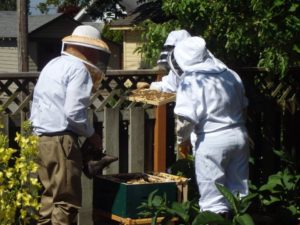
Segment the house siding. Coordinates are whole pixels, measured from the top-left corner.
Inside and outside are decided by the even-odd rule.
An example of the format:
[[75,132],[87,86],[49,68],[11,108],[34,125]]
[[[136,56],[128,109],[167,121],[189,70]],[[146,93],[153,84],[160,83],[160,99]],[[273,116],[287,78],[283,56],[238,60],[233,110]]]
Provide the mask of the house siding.
[[140,69],[141,65],[141,56],[139,53],[135,52],[136,48],[140,46],[141,40],[140,42],[141,32],[139,31],[124,31],[124,41],[123,43],[124,47],[123,60],[124,70]]
[[[80,24],[78,22],[67,16],[53,16],[29,17],[29,27],[31,31],[28,34],[28,53],[29,71],[34,71],[41,70],[46,63],[51,59],[59,55],[61,50],[61,41],[63,37],[70,35],[75,27]],[[16,13],[11,13],[6,16],[8,16],[6,23],[0,24],[3,29],[0,32],[2,32],[2,36],[0,36],[0,72],[18,72],[18,58],[17,35],[13,28],[15,28],[16,18]],[[10,32],[8,37],[8,30],[12,30],[15,32]],[[3,11],[2,14],[6,14]]]
[[[17,72],[18,70],[18,49],[15,41],[3,40],[4,41],[0,41],[0,72]],[[29,56],[28,60],[29,64],[29,71],[37,71],[37,66],[36,62],[37,58],[36,53],[36,43],[29,43]]]
[[1,40],[0,45],[0,72],[17,72],[18,70],[18,56],[16,44],[15,46],[12,46],[10,42],[4,41],[2,42]]

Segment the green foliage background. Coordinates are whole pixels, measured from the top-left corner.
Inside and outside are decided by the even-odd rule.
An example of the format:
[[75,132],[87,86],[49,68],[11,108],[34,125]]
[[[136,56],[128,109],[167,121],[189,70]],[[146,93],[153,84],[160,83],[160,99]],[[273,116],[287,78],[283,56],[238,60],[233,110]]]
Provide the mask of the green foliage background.
[[16,10],[16,0],[0,0],[0,10],[6,11],[7,10]]
[[242,66],[255,66],[264,67],[277,75],[284,76],[288,67],[299,65],[300,47],[299,39],[300,23],[300,16],[299,1],[284,0],[251,0],[246,1],[230,0],[214,0],[210,1],[196,0],[180,0],[176,1],[168,0],[161,0],[163,4],[162,7],[166,15],[176,19],[160,24],[156,24],[150,21],[146,21],[141,25],[145,31],[143,37],[146,41],[139,51],[144,53],[144,57],[154,65],[159,53],[159,47],[161,47],[169,31],[176,29],[186,29],[193,35],[201,35],[206,39],[208,47],[216,56],[231,66],[237,67]]
[[116,8],[116,4],[120,2],[120,0],[108,0],[94,1],[91,7],[91,0],[44,0],[46,1],[41,1],[38,5],[39,10],[43,13],[47,13],[48,12],[50,7],[53,6],[58,7],[58,12],[63,12],[67,13],[71,11],[71,13],[75,13],[79,11],[81,9],[87,6],[87,10],[89,14],[92,18],[98,18],[98,17],[102,18],[105,11],[110,11],[116,13],[117,17],[119,15],[120,11]]
[[[264,67],[273,73],[282,77],[286,74],[288,67],[300,66],[300,13],[300,0],[249,0],[245,1],[233,0],[212,0],[208,1],[200,0],[132,0],[140,3],[149,2],[153,2],[162,5],[162,8],[168,18],[173,18],[168,21],[158,24],[148,20],[139,25],[144,31],[142,36],[145,42],[137,51],[142,54],[144,61],[148,64],[155,66],[161,48],[169,32],[175,29],[186,29],[193,35],[201,35],[206,39],[208,47],[215,55],[231,67],[239,67],[243,66],[251,67],[255,66]],[[42,12],[47,12],[49,5],[57,6],[63,11],[74,10],[74,5],[79,9],[89,5],[90,0],[47,0],[39,4],[39,7]],[[88,10],[89,14],[94,18],[99,17],[103,18],[103,13],[108,10],[115,13],[120,17],[120,13],[116,7],[116,3],[121,3],[121,0],[101,0],[94,3]],[[120,34],[116,34],[119,41]],[[115,35],[108,34],[111,38]]]

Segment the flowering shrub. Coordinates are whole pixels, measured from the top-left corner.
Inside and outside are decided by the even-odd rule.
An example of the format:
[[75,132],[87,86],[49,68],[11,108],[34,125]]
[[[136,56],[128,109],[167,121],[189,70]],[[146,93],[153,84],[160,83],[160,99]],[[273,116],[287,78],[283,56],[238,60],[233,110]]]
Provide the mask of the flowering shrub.
[[37,149],[37,136],[30,135],[29,126],[29,122],[25,122],[23,127],[25,132],[21,134],[20,133],[16,133],[15,141],[19,144],[19,149],[13,149],[8,146],[8,137],[1,132],[2,126],[0,128],[0,224],[29,224],[31,220],[35,220],[37,217],[37,212],[39,208],[39,191],[41,186],[38,181],[36,173],[38,166],[36,163]]

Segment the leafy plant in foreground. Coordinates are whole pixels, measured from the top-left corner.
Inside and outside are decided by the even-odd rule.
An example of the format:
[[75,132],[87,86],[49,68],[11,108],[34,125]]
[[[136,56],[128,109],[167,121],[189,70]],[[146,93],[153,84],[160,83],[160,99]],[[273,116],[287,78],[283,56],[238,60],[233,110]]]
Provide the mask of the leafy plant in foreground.
[[232,220],[224,218],[220,215],[213,212],[207,211],[200,211],[196,200],[192,201],[180,202],[174,202],[170,204],[166,201],[166,197],[157,195],[156,194],[157,191],[153,192],[148,196],[148,200],[145,202],[143,202],[139,208],[143,210],[139,215],[143,217],[152,217],[152,225],[156,224],[159,217],[163,217],[161,224],[165,225],[170,223],[173,218],[178,218],[178,225],[205,225],[209,224],[230,225],[254,225],[253,219],[247,212],[249,206],[250,206],[252,198],[256,197],[256,194],[251,194],[240,199],[239,196],[235,196],[228,190],[223,186],[219,184],[216,184],[217,188],[228,202],[231,208],[233,215]]
[[38,199],[39,195],[40,185],[36,176],[36,172],[38,167],[35,161],[37,153],[37,137],[28,134],[31,133],[27,130],[30,126],[27,124],[24,125],[25,134],[21,134],[17,133],[15,139],[19,146],[19,149],[13,149],[8,146],[8,137],[0,131],[0,225],[19,224],[29,224],[31,220],[37,219],[37,210],[40,208]]
[[299,187],[300,183],[300,176],[296,168],[296,163],[291,155],[283,151],[276,151],[275,149],[274,153],[280,157],[281,161],[281,170],[274,174],[269,176],[267,183],[266,183],[258,188],[257,192],[259,195],[260,204],[262,205],[262,212],[272,218],[275,223],[276,220],[276,224],[298,224],[298,220],[300,217],[300,191]]

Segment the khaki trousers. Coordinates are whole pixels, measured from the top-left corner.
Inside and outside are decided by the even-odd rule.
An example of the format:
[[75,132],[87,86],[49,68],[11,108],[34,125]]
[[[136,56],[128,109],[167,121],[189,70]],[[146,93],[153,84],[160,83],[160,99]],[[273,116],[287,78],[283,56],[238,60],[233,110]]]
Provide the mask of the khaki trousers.
[[74,220],[81,205],[82,194],[81,181],[82,158],[78,143],[78,138],[70,133],[62,133],[64,134],[53,136],[40,136],[39,141],[39,167],[38,172],[39,178],[44,188],[41,197],[41,207],[39,213],[40,218],[37,224],[40,225],[70,225]]

